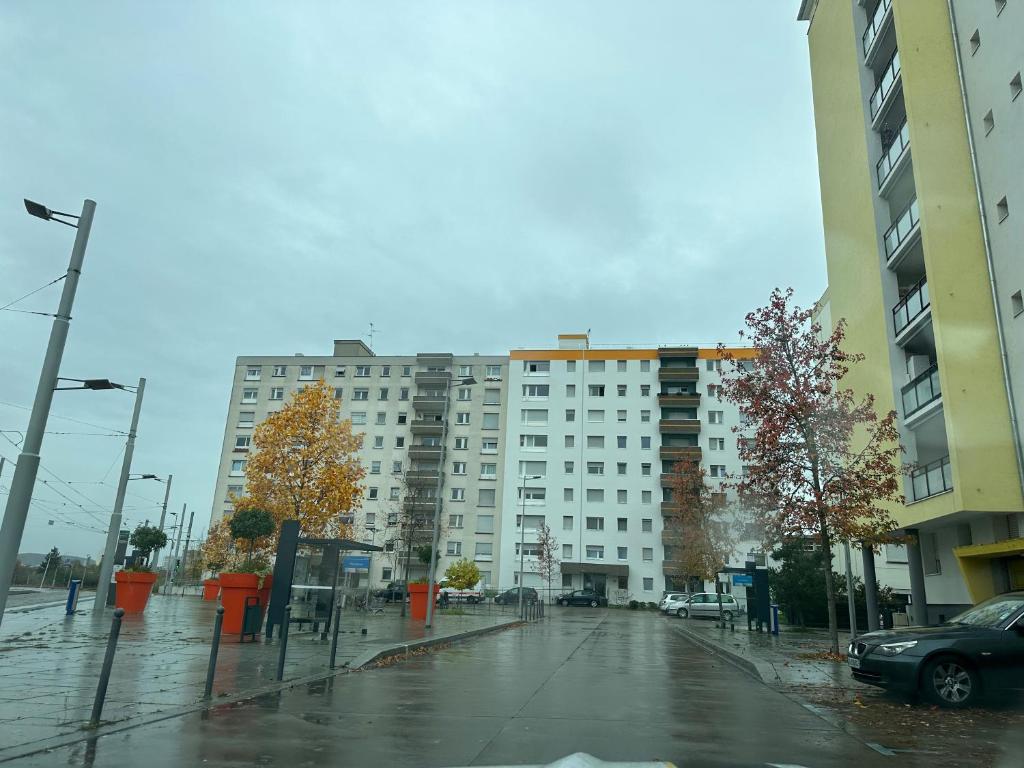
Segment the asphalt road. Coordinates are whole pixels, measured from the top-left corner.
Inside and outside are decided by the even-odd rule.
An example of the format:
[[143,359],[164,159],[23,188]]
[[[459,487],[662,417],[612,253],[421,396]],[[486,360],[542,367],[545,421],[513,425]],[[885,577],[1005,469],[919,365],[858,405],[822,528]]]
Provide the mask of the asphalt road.
[[[788,697],[685,640],[667,621],[649,613],[571,608],[551,610],[548,620],[429,654],[386,668],[352,674],[244,703],[128,729],[99,739],[16,761],[23,766],[90,765],[158,768],[162,766],[434,766],[543,764],[580,750],[609,761],[669,760],[680,766],[798,765],[810,768],[893,766],[895,762]],[[898,762],[902,767],[915,764],[906,754]]]

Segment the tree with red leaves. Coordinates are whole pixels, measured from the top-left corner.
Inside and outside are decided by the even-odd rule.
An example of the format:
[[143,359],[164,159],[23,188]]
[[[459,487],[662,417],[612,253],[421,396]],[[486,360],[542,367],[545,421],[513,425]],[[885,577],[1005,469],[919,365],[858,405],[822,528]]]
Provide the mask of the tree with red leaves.
[[880,541],[896,526],[885,505],[902,502],[899,436],[895,425],[896,413],[892,411],[880,418],[876,413],[871,393],[858,402],[851,390],[840,386],[851,365],[861,362],[865,356],[842,350],[846,323],[841,319],[827,336],[813,319],[813,310],[791,306],[792,290],[774,290],[769,304],[746,315],[743,336],[760,353],[753,362],[740,360],[720,344],[720,357],[732,362],[731,370],[722,372],[722,397],[736,404],[754,438],[740,438],[740,456],[749,473],[733,484],[761,530],[766,547],[799,537],[815,536],[822,546],[832,652],[839,653],[832,565],[832,541]]
[[683,460],[675,462],[669,477],[672,511],[665,519],[665,527],[673,553],[671,560],[688,579],[694,577],[704,581],[715,581],[728,560],[733,546],[728,522],[723,519],[724,505],[712,494],[705,481],[705,472],[697,462]]

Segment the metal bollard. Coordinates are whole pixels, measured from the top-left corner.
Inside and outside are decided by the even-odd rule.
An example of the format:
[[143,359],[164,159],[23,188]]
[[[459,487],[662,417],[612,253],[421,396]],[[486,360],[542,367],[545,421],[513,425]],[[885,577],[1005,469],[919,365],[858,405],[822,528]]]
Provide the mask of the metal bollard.
[[283,620],[279,635],[279,641],[280,645],[277,672],[276,679],[281,682],[283,678],[285,661],[290,622],[291,604],[285,606]]
[[224,610],[224,606],[218,606],[216,610],[216,615],[207,674],[204,693],[204,698],[207,700],[211,699],[217,659],[222,629]]
[[125,612],[123,608],[116,608],[113,615],[111,630],[109,635],[104,659],[100,674],[100,678],[95,697],[91,717],[89,723],[89,727],[98,727],[103,707],[123,617]]
[[[330,658],[330,669],[335,669],[336,657],[341,617],[341,606],[340,601],[336,606],[332,640]],[[365,634],[365,629],[363,631]]]

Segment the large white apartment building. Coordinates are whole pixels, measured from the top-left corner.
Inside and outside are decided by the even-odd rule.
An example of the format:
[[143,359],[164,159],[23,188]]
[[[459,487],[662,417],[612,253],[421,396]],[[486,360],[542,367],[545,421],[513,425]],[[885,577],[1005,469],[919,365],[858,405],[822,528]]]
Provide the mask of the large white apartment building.
[[[517,585],[522,558],[524,585],[546,591],[536,559],[538,526],[544,521],[556,539],[559,568],[551,586],[552,591],[592,588],[614,600],[655,601],[664,589],[682,588],[685,577],[672,555],[677,533],[664,521],[674,513],[667,478],[675,460],[698,460],[707,472],[709,483],[717,493],[726,477],[740,473],[737,438],[732,429],[739,421],[737,409],[718,399],[720,361],[716,350],[681,347],[650,349],[591,349],[586,334],[561,334],[557,349],[512,351],[510,357],[505,456],[500,585]],[[740,542],[729,563],[741,566],[752,542]]]
[[[371,563],[371,583],[382,583],[405,577],[405,551],[395,546],[396,524],[404,506],[413,505],[425,520],[432,518],[440,472],[442,485],[441,572],[453,561],[465,557],[477,561],[486,584],[496,581],[499,550],[498,502],[501,498],[507,370],[507,356],[456,356],[449,353],[423,353],[413,356],[377,356],[361,341],[335,341],[332,356],[244,356],[236,361],[211,521],[215,522],[233,511],[230,496],[244,493],[244,469],[254,427],[283,404],[300,387],[323,378],[334,390],[341,404],[341,418],[351,418],[354,431],[365,433],[360,458],[366,470],[364,500],[355,518],[357,539],[384,546],[385,552]],[[411,576],[423,575],[425,568],[413,553]],[[442,420],[447,399],[448,430]]]

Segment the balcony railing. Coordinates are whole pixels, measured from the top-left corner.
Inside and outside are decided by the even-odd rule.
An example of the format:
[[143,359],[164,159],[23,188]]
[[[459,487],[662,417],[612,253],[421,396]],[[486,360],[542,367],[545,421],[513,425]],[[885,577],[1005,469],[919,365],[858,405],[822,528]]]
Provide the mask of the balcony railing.
[[937,460],[913,470],[911,474],[913,497],[915,501],[921,500],[937,494],[952,490],[953,484],[949,456]]
[[907,239],[919,222],[919,214],[918,201],[915,197],[892,225],[885,233],[884,238],[886,257],[890,260],[899,248]]
[[899,132],[892,143],[883,154],[876,166],[876,175],[878,187],[882,187],[897,163],[904,154],[909,146],[909,127],[904,119]]
[[866,57],[884,25],[891,6],[891,0],[882,0],[879,3],[862,36],[863,52]]
[[898,81],[901,70],[900,65],[899,51],[896,50],[887,65],[875,89],[870,98],[870,112],[872,120],[879,114],[889,95],[893,90]]
[[937,366],[933,366],[906,385],[901,389],[903,404],[904,418],[907,418],[932,402],[938,400],[941,396],[941,391]]
[[892,310],[894,321],[894,329],[897,336],[930,306],[930,302],[926,277],[920,280],[901,300]]

